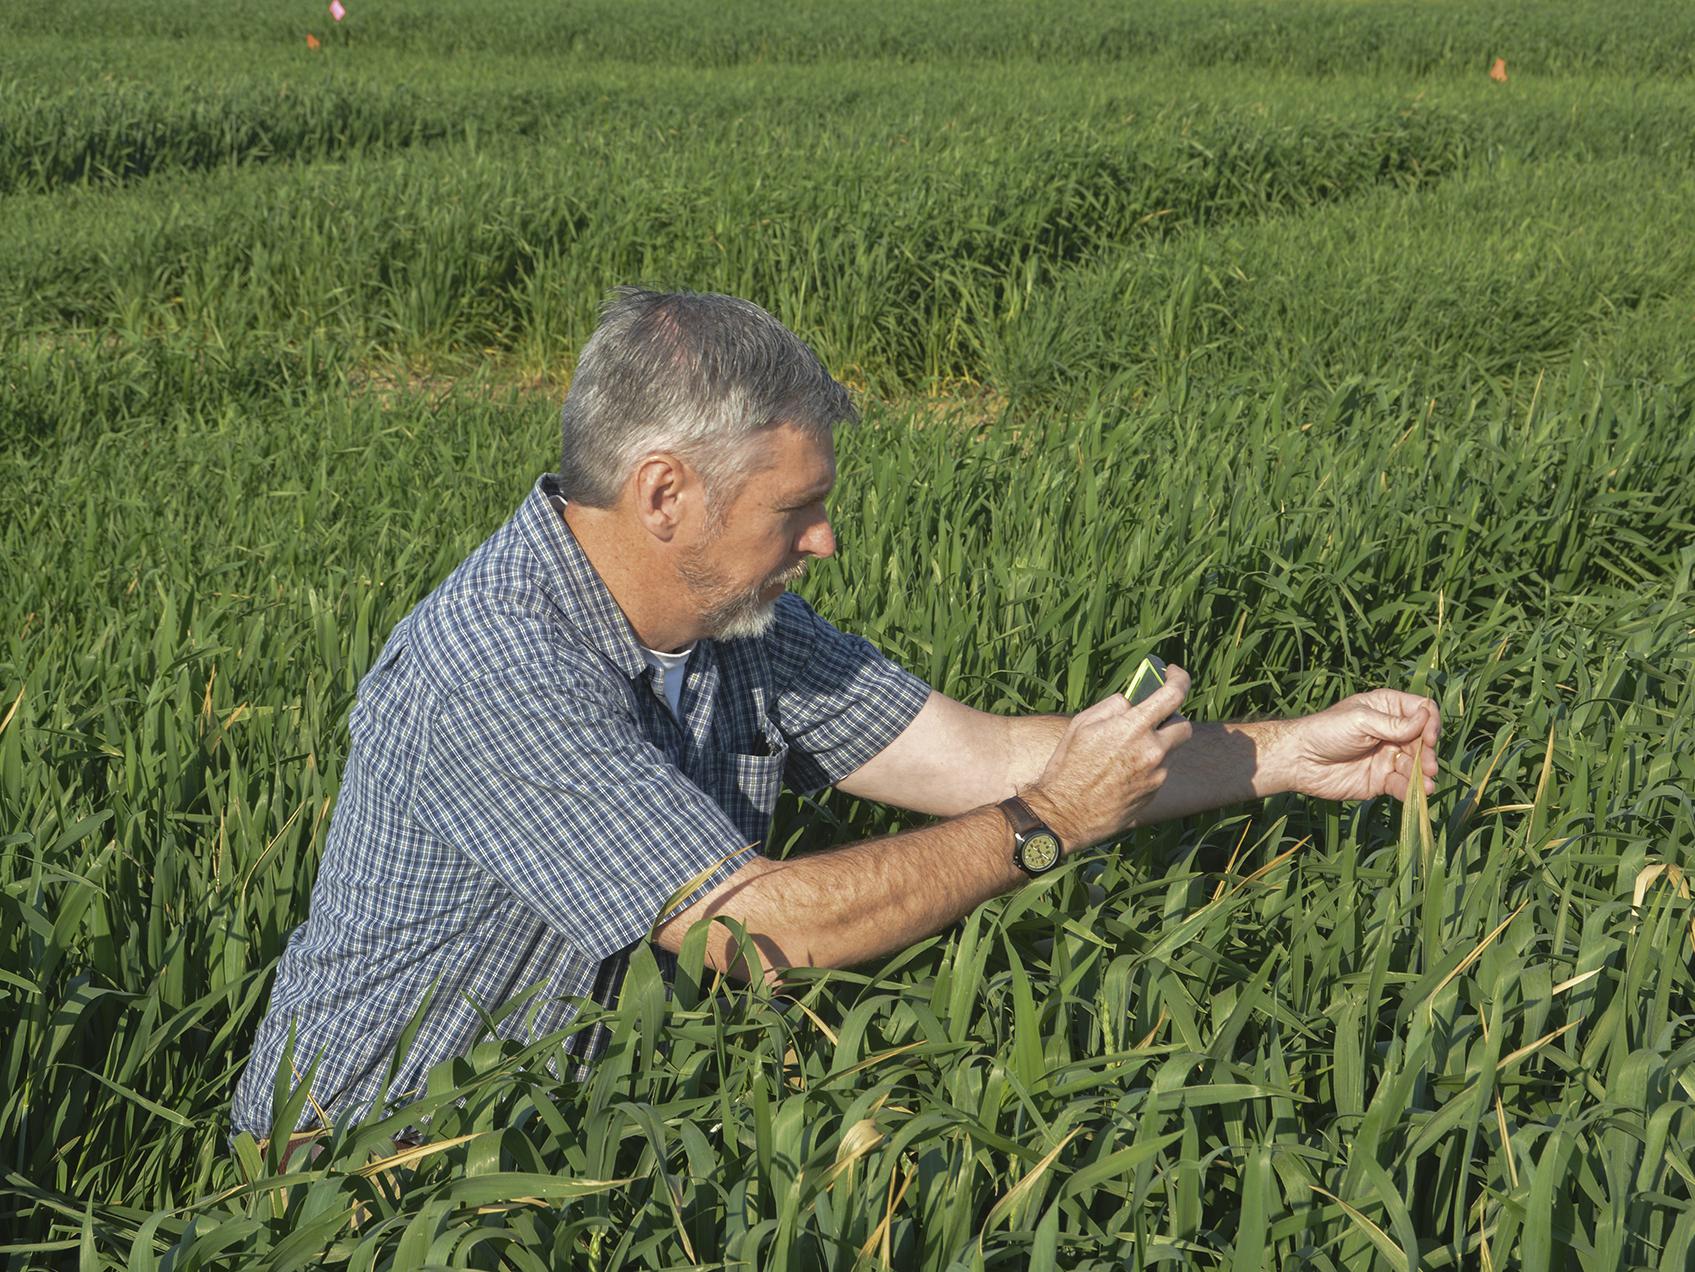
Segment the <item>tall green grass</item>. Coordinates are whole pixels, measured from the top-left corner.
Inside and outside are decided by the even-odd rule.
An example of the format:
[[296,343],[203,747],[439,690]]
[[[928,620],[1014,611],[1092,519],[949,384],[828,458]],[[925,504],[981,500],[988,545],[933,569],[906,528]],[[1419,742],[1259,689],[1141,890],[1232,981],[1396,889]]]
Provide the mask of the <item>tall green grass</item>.
[[[1430,80],[1347,71],[1323,83],[1323,115],[1314,112],[1314,81],[1285,70],[1223,66],[1198,71],[1151,59],[1132,68],[1081,65],[1058,77],[1046,65],[840,63],[823,76],[811,66],[769,65],[702,69],[628,62],[559,63],[546,57],[485,54],[440,56],[359,47],[325,59],[291,48],[233,53],[224,47],[162,43],[126,48],[97,79],[59,65],[60,44],[0,55],[0,194],[126,183],[157,174],[304,159],[347,158],[441,143],[608,138],[625,147],[686,138],[694,146],[737,146],[745,163],[795,141],[919,145],[944,166],[984,167],[1008,135],[1043,129],[1134,147],[1167,135],[1206,149],[1255,138],[1240,124],[1322,127],[1306,144],[1319,153],[1352,138],[1360,117],[1415,103],[1437,113],[1480,154],[1502,151],[1537,160],[1555,153],[1689,158],[1691,103],[1683,84],[1619,73],[1580,80],[1535,75],[1500,87],[1481,75]],[[1414,143],[1400,164],[1431,157]]]
[[94,57],[122,55],[135,40],[239,49],[290,47],[305,55],[304,32],[336,38],[326,51],[380,48],[416,54],[545,53],[565,64],[601,59],[698,66],[835,63],[840,61],[1130,63],[1156,58],[1181,66],[1237,65],[1315,75],[1354,72],[1414,75],[1480,73],[1499,55],[1530,72],[1687,77],[1695,67],[1695,18],[1680,7],[1640,0],[1599,5],[1590,0],[1511,0],[1486,8],[1450,0],[1340,0],[1148,0],[1133,7],[1093,0],[1047,10],[1012,0],[985,0],[965,13],[951,0],[872,0],[852,8],[811,0],[773,9],[754,0],[731,0],[704,14],[688,0],[587,0],[567,6],[540,6],[521,0],[364,0],[339,28],[316,6],[191,0],[169,6],[113,6],[106,0],[71,0],[55,8],[19,11],[11,24],[16,37],[28,42],[58,41],[66,30],[79,31]]
[[[1444,378],[1469,361],[1496,375],[1528,361],[1566,358],[1641,309],[1676,302],[1687,282],[1689,144],[1681,89],[1572,82],[1387,87],[1355,76],[1315,99],[1308,80],[1164,69],[1129,84],[1120,77],[846,66],[840,74],[665,71],[662,95],[640,67],[603,68],[549,82],[531,61],[504,90],[485,63],[419,88],[406,78],[241,81],[225,92],[197,84],[65,94],[56,114],[25,93],[11,102],[13,150],[0,167],[20,188],[0,226],[0,302],[28,349],[119,334],[211,349],[209,357],[290,363],[326,344],[354,358],[464,367],[495,353],[526,374],[567,370],[609,277],[749,295],[786,314],[855,382],[889,395],[950,379],[1043,398],[1205,355],[1262,372],[1294,362],[1333,384],[1343,364],[1414,358]],[[1240,335],[1266,330],[1278,350]]]
[[[360,7],[316,62],[299,41],[319,10],[78,5],[86,39],[49,39],[23,14],[0,73],[0,471],[0,1247],[9,1267],[472,1266],[1672,1268],[1695,1259],[1691,889],[1695,852],[1695,376],[1689,359],[1691,155],[1679,14],[1578,3],[1489,11],[1376,3],[1067,9],[726,10],[706,33],[674,7]],[[227,1145],[227,1104],[286,936],[303,916],[342,766],[354,688],[393,623],[511,511],[554,450],[558,394],[604,289],[628,280],[736,291],[769,305],[866,392],[867,422],[839,439],[838,556],[808,573],[808,597],[948,693],[990,711],[1072,710],[1109,693],[1151,647],[1191,668],[1197,718],[1303,713],[1378,682],[1433,693],[1446,715],[1438,792],[1427,801],[1336,806],[1294,797],[1163,827],[1094,853],[877,966],[808,975],[790,998],[712,982],[694,944],[670,998],[643,954],[613,1009],[613,1048],[583,1085],[549,1075],[561,1038],[483,1044],[433,1077],[430,1147],[396,1161],[390,1119],[338,1128],[315,1163]],[[781,805],[768,850],[786,855],[886,832],[914,819],[834,793]],[[1509,56],[1508,86],[1481,78],[1490,53]]]
[[[353,1172],[383,1140],[380,1125],[338,1138],[331,1163],[277,1179],[225,1157],[219,1127],[270,967],[307,894],[353,686],[387,627],[503,513],[525,484],[512,453],[547,451],[552,410],[469,394],[432,408],[323,394],[310,417],[288,406],[110,430],[96,447],[35,460],[33,511],[13,499],[9,630],[22,697],[0,740],[0,791],[8,821],[9,1185],[40,1231],[126,1257],[216,1239],[257,1256],[286,1239],[319,1259],[445,1260],[481,1240],[524,1267],[597,1249],[614,1262],[738,1258],[832,1265],[886,1230],[893,1267],[1032,1257],[1042,1247],[1111,1260],[1321,1250],[1340,1268],[1370,1257],[1372,1223],[1429,1266],[1475,1263],[1480,1231],[1502,1253],[1549,1240],[1600,1268],[1679,1235],[1690,905],[1661,881],[1633,913],[1633,883],[1654,862],[1689,865],[1691,528],[1663,495],[1695,470],[1687,397],[1652,401],[1577,378],[1438,418],[1387,386],[1353,391],[1297,429],[1276,404],[1221,401],[992,424],[881,412],[843,441],[839,560],[814,571],[812,599],[960,698],[1000,710],[1063,709],[1105,694],[1152,643],[1194,668],[1201,716],[1304,710],[1385,678],[1437,692],[1449,719],[1442,786],[1429,812],[1277,800],[1257,812],[1166,829],[1077,864],[876,970],[818,978],[804,1012],[751,991],[661,1000],[638,974],[618,1014],[619,1047],[586,1087],[558,1084],[539,1067],[550,1049],[482,1049],[431,1097],[440,1136],[474,1136],[382,1181]],[[797,851],[887,828],[882,812],[835,797],[782,812],[773,850]],[[1564,1208],[1553,1229],[1523,1226],[1545,1191]]]

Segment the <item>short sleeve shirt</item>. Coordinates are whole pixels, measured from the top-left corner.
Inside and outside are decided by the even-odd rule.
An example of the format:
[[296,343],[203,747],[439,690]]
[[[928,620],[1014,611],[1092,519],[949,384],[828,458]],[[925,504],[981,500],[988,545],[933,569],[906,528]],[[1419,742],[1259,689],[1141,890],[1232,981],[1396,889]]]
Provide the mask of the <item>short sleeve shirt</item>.
[[[389,1089],[391,1107],[420,1092],[432,1065],[469,1051],[493,1017],[502,1036],[536,1037],[568,1025],[581,997],[612,1003],[630,952],[662,918],[686,907],[748,862],[764,842],[780,787],[811,792],[845,778],[896,738],[921,710],[930,690],[861,639],[836,630],[793,593],[778,599],[774,624],[765,636],[695,644],[674,716],[632,630],[565,521],[551,474],[540,479],[517,513],[396,626],[361,685],[351,719],[349,756],[306,921],[290,936],[233,1110],[235,1129],[270,1134],[274,1080],[292,1028],[296,1074],[314,1073],[301,1126],[371,1108],[404,1031],[423,1006],[417,1032]],[[537,993],[528,1009],[499,1016],[499,1008],[524,992]]]

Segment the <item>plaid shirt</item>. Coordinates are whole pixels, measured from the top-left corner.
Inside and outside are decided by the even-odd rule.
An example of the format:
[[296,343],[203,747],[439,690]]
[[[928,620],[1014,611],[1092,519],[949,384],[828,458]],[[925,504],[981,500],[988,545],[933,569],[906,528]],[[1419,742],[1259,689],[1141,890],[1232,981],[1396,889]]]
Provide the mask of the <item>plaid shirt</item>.
[[569,1023],[577,995],[612,1002],[632,948],[646,937],[668,896],[704,870],[706,880],[673,909],[680,910],[731,875],[765,838],[780,786],[812,791],[845,778],[902,733],[924,704],[929,689],[861,639],[840,633],[791,593],[779,598],[775,625],[764,638],[697,643],[687,668],[678,723],[630,627],[565,523],[551,477],[543,476],[515,515],[397,625],[361,686],[350,720],[351,750],[306,921],[291,935],[232,1111],[235,1129],[271,1133],[273,1081],[293,1026],[297,1078],[319,1064],[300,1127],[315,1125],[314,1103],[332,1117],[366,1111],[375,1100],[403,1029],[429,994],[417,1035],[392,1086],[391,1104],[419,1092],[432,1064],[466,1053],[486,1029],[478,1008],[492,1014],[521,991],[542,984],[538,1010],[510,1012],[497,1027],[502,1034],[533,1038]]

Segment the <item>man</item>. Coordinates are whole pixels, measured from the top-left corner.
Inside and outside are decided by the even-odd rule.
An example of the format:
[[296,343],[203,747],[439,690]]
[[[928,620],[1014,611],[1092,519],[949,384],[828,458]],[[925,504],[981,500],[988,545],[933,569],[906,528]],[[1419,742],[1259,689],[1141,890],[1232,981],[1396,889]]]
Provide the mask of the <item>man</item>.
[[[857,419],[847,394],[806,346],[759,307],[726,296],[618,291],[583,351],[564,406],[561,471],[542,477],[515,515],[397,625],[359,689],[344,780],[306,922],[291,936],[233,1111],[237,1130],[270,1133],[274,1078],[293,1031],[296,1074],[314,1073],[301,1127],[370,1108],[408,1022],[420,1021],[389,1100],[418,1091],[431,1064],[466,1052],[504,1002],[539,985],[533,1008],[501,1017],[499,1030],[540,1034],[568,1024],[576,995],[611,1000],[633,947],[651,936],[668,957],[695,921],[720,914],[741,920],[768,967],[856,965],[926,937],[1073,852],[1143,825],[1289,789],[1336,800],[1407,794],[1415,743],[1424,744],[1421,780],[1432,790],[1439,716],[1432,701],[1381,688],[1301,720],[1223,725],[1173,720],[1190,682],[1182,668],[1139,706],[1116,694],[1073,717],[998,718],[955,703],[826,622],[784,587],[836,548],[825,504],[836,480],[832,427]],[[925,828],[776,862],[758,853],[781,785],[829,787],[941,818]],[[708,935],[708,959],[734,974],[728,936],[720,923]],[[697,876],[701,882],[662,915],[667,900]]]

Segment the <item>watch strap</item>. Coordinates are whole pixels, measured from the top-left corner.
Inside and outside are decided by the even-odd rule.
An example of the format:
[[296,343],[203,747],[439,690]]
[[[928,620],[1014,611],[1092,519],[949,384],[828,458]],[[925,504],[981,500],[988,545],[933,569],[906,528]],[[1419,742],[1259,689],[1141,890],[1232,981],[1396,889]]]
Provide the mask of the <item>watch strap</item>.
[[998,806],[1009,822],[1016,835],[1023,836],[1038,830],[1051,830],[1029,807],[1020,797],[1014,796],[1000,802]]

